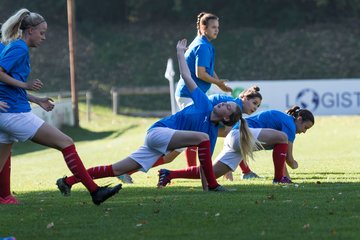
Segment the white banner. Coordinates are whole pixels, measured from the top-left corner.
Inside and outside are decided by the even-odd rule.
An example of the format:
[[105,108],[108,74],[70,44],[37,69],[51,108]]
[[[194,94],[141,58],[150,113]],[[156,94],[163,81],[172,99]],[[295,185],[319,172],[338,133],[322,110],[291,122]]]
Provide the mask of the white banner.
[[[240,92],[254,85],[258,86],[263,97],[263,101],[259,110],[275,109],[283,111],[294,105],[298,105],[302,108],[306,108],[314,113],[314,115],[351,115],[360,114],[360,79],[323,79],[319,80],[298,80],[276,81],[232,81],[228,82],[228,85],[233,88],[233,96],[237,97]],[[210,89],[209,94],[216,93],[223,93],[215,85]]]

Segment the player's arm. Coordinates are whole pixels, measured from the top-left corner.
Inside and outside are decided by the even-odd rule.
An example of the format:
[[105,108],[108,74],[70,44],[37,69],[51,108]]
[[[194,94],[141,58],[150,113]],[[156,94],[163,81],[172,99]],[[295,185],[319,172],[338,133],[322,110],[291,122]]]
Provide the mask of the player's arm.
[[190,71],[184,56],[184,54],[186,50],[187,40],[185,39],[181,39],[183,40],[178,41],[177,46],[177,55],[179,66],[180,75],[181,75],[184,81],[186,86],[188,89],[190,93],[196,89],[197,87],[197,85],[193,79],[192,79]]
[[298,164],[296,160],[294,159],[293,154],[293,144],[292,142],[288,142],[288,148],[286,160],[287,165],[293,169],[294,169],[298,168]]
[[53,99],[46,97],[43,98],[34,96],[35,95],[28,94],[28,101],[32,102],[36,104],[37,104],[46,111],[52,111],[54,107],[53,100]]
[[13,78],[5,72],[5,71],[1,66],[0,69],[0,81],[12,86],[25,89],[27,90],[31,90],[36,91],[42,88],[43,84],[40,80],[37,79],[31,82],[27,83],[28,82],[23,82]]
[[219,79],[215,72],[214,75],[214,77],[210,76],[206,71],[206,68],[201,66],[198,66],[196,69],[196,76],[200,79],[209,83],[217,85],[222,91],[226,92],[230,92],[233,90],[225,84],[226,80]]

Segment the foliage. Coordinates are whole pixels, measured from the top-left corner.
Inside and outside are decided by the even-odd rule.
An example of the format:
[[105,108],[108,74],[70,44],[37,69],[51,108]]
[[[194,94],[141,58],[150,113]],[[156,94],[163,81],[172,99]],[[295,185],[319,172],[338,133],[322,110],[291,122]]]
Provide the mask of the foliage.
[[[202,11],[215,12],[220,18],[220,33],[218,39],[213,41],[216,48],[216,71],[220,77],[233,80],[304,79],[331,78],[356,78],[360,76],[360,53],[358,53],[360,33],[358,26],[360,22],[359,18],[360,0],[301,0],[297,1],[277,0],[224,0],[148,0],[94,1],[76,0],[77,38],[76,58],[77,62],[77,89],[82,90],[91,89],[94,94],[94,102],[109,106],[111,102],[110,91],[112,87],[132,86],[156,86],[169,84],[163,75],[168,57],[175,59],[175,45],[177,40],[184,37],[191,41],[196,33],[195,23],[197,14]],[[45,1],[1,0],[0,5],[0,22],[20,7],[26,7],[33,11],[37,11],[44,15],[49,23],[46,42],[39,48],[31,51],[32,78],[39,78],[45,83],[44,92],[65,91],[70,90],[66,1]],[[137,96],[121,98],[120,106],[127,109],[147,110],[151,107],[160,110],[168,110],[170,105],[168,101],[162,101],[163,96]]]

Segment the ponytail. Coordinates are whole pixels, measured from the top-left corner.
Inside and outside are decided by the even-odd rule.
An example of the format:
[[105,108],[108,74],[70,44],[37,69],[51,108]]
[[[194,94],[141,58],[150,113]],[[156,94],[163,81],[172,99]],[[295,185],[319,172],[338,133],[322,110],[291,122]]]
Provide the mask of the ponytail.
[[24,8],[18,11],[12,16],[1,26],[2,37],[2,41],[5,45],[16,39],[20,38],[25,30],[31,27],[34,27],[44,22],[45,22],[45,20],[41,15],[37,13],[33,13],[28,10]]
[[286,111],[287,114],[293,116],[294,119],[298,119],[296,118],[301,117],[303,122],[308,121],[309,121],[315,124],[315,121],[314,116],[311,111],[310,111],[306,109],[301,109],[299,106],[295,105],[294,106],[287,110]]
[[253,158],[253,151],[256,150],[263,149],[262,145],[261,144],[258,140],[254,138],[249,129],[246,120],[242,117],[240,120],[240,129],[239,127],[240,135],[240,149],[243,159],[246,163],[246,165],[249,161],[249,156],[252,160]]
[[251,87],[242,91],[239,95],[238,97],[241,99],[245,98],[247,99],[260,98],[258,99],[262,100],[262,95],[260,93],[260,88],[257,86],[255,85]]

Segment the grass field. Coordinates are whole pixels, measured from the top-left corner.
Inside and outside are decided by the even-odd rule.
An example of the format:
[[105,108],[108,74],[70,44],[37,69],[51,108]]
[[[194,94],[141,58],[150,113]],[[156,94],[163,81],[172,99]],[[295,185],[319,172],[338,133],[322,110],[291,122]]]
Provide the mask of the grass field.
[[[265,178],[260,180],[241,180],[239,169],[235,173],[235,181],[231,182],[220,179],[220,183],[235,191],[227,193],[207,193],[202,191],[200,181],[190,180],[175,180],[172,185],[161,190],[155,188],[157,181],[157,168],[151,170],[146,174],[137,172],[133,176],[135,184],[125,186],[116,196],[99,206],[93,205],[89,195],[82,185],[74,186],[72,196],[67,198],[61,196],[54,184],[57,178],[70,174],[59,152],[43,148],[30,143],[16,145],[13,151],[12,172],[12,191],[23,204],[10,206],[0,205],[0,236],[15,236],[17,240],[30,239],[274,239],[358,239],[360,232],[360,169],[359,165],[360,153],[358,146],[360,139],[360,116],[335,117],[316,117],[315,126],[304,135],[298,135],[294,147],[294,155],[299,164],[299,169],[289,172],[297,185],[283,186],[272,184],[273,170],[270,150],[256,153],[256,160],[250,164],[254,171]],[[142,144],[146,129],[157,119],[145,119],[111,115],[110,110],[98,107],[94,109],[93,119],[91,123],[82,120],[82,129],[65,128],[64,131],[73,137],[77,144],[78,151],[87,167],[112,163],[126,156]],[[184,156],[181,156],[172,163],[164,166],[170,169],[185,168]],[[101,184],[118,183],[117,178],[97,181]],[[223,141],[219,138],[214,157],[220,151]]]

